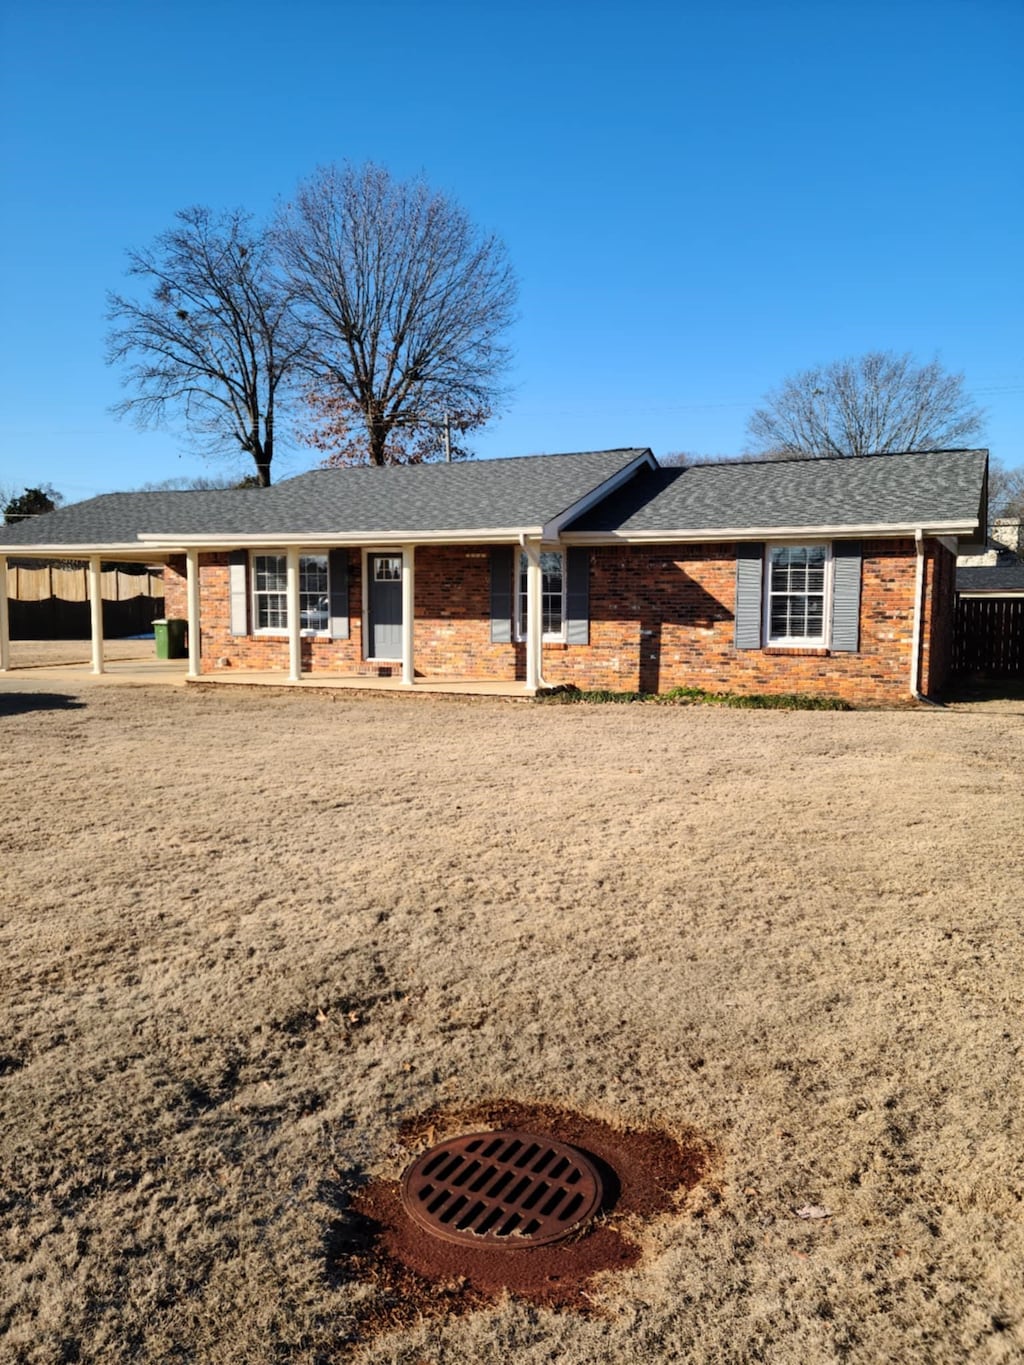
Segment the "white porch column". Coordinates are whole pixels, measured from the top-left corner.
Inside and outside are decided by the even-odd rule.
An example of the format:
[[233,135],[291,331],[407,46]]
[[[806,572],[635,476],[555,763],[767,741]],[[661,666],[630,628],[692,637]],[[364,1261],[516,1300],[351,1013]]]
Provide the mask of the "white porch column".
[[527,617],[526,640],[526,689],[528,693],[535,693],[540,685],[541,673],[542,611],[542,578],[539,545],[527,542],[523,547],[527,557]]
[[414,625],[415,577],[414,566],[415,546],[405,544],[402,548],[402,683],[406,686],[413,686],[415,681],[414,658]]
[[196,678],[200,676],[200,605],[199,560],[198,551],[190,548],[186,554],[187,582],[188,657],[187,677]]
[[101,559],[97,556],[90,556],[88,564],[88,584],[90,608],[91,634],[91,671],[95,674],[102,674],[104,670],[103,656],[104,652],[102,602]]
[[286,589],[289,649],[289,681],[296,682],[301,681],[301,633],[299,571],[300,553],[298,547],[289,547],[286,552]]
[[7,557],[0,555],[0,672],[7,671],[10,667],[9,612],[7,569]]

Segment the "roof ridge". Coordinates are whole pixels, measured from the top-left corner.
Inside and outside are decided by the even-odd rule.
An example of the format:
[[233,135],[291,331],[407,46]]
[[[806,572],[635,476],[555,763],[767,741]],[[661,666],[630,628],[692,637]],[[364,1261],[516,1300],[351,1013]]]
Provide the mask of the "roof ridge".
[[746,459],[742,457],[720,461],[709,461],[683,467],[690,469],[716,467],[722,465],[732,467],[760,467],[795,464],[845,463],[849,461],[900,458],[913,455],[957,454],[989,454],[988,447],[931,447],[923,449],[914,449],[893,451],[883,450],[848,455],[838,454],[780,456],[774,458]]
[[650,450],[651,446],[629,446],[590,450],[526,454],[511,456],[502,456],[479,459],[462,459],[450,461],[397,462],[379,466],[364,464],[333,466],[319,465],[279,481],[286,482],[315,473],[335,473],[352,470],[387,469],[436,469],[448,467],[488,467],[498,464],[521,463],[525,461],[566,459],[594,455],[643,454]]

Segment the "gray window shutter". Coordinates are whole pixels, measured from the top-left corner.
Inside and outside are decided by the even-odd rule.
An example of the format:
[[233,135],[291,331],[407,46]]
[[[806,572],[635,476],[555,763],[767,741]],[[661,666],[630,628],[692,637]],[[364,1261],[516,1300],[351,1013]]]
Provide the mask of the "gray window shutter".
[[832,650],[856,652],[859,642],[859,611],[860,607],[862,550],[860,542],[849,541],[833,543],[833,590],[831,635],[830,646]]
[[585,547],[569,547],[566,552],[566,641],[571,644],[589,644],[589,588],[590,550]]
[[736,569],[736,595],[734,629],[734,644],[737,649],[759,649],[762,643],[763,544],[758,542],[739,544],[737,548]]
[[491,548],[490,560],[491,578],[490,610],[491,618],[491,641],[495,643],[509,643],[512,639],[513,573],[513,546],[499,545]]
[[229,553],[230,634],[237,635],[248,635],[248,553],[244,550]]
[[348,639],[350,634],[349,612],[348,549],[336,549],[329,552],[329,632],[332,639]]

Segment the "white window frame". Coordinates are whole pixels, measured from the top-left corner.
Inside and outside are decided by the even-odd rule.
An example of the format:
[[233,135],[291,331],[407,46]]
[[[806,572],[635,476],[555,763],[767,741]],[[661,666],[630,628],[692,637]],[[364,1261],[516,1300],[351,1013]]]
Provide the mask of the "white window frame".
[[[768,542],[765,547],[762,595],[762,636],[764,647],[782,649],[814,649],[827,648],[831,633],[833,582],[833,558],[831,541],[813,539],[796,541],[782,541]],[[822,546],[825,551],[823,586],[822,632],[820,636],[789,636],[773,638],[771,628],[771,607],[772,603],[771,574],[773,550],[812,548]]]
[[[287,594],[283,593],[285,600],[284,608],[285,622],[283,626],[257,626],[259,598],[266,594],[257,589],[257,561],[261,558],[278,558],[286,562],[287,552],[279,549],[262,549],[252,551],[250,557],[250,591],[253,634],[266,637],[286,638],[289,634]],[[302,599],[301,586],[302,561],[315,558],[325,560],[327,580],[324,593],[316,595],[326,597],[328,605],[327,623],[322,629],[304,628],[299,631],[303,638],[330,638],[330,554],[325,551],[309,551],[300,555],[299,563],[300,581],[300,612]]]
[[[514,638],[516,642],[525,642],[527,637],[526,604],[526,590],[521,585],[521,576],[523,572],[523,562],[526,557],[525,551],[520,549],[518,555],[514,560],[514,582],[513,587],[514,609]],[[565,642],[567,626],[567,556],[564,549],[547,548],[541,550],[542,564],[544,555],[558,555],[562,565],[561,614],[561,629],[557,632],[542,632],[542,642],[553,643]],[[543,614],[543,588],[541,598],[541,609]]]

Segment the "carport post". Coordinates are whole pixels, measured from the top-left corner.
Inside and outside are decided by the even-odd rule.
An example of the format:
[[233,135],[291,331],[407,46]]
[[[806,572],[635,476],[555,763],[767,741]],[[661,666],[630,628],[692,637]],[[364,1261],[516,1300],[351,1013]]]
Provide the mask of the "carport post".
[[10,666],[9,613],[7,575],[7,556],[0,556],[0,671],[7,671]]
[[104,654],[101,563],[99,556],[89,557],[88,566],[88,582],[91,630],[91,670],[93,674],[102,674],[104,670]]
[[293,546],[286,549],[286,595],[289,649],[289,682],[301,682],[301,629],[300,606],[300,553],[298,547]]
[[530,694],[536,693],[541,684],[542,598],[542,578],[539,545],[524,541],[523,548],[527,558],[527,611],[526,634],[526,691]]
[[199,678],[200,670],[200,603],[198,551],[190,548],[186,553],[188,642],[188,663],[187,676],[191,678]]
[[402,685],[413,686],[415,680],[414,657],[414,568],[415,546],[405,545],[402,548]]

